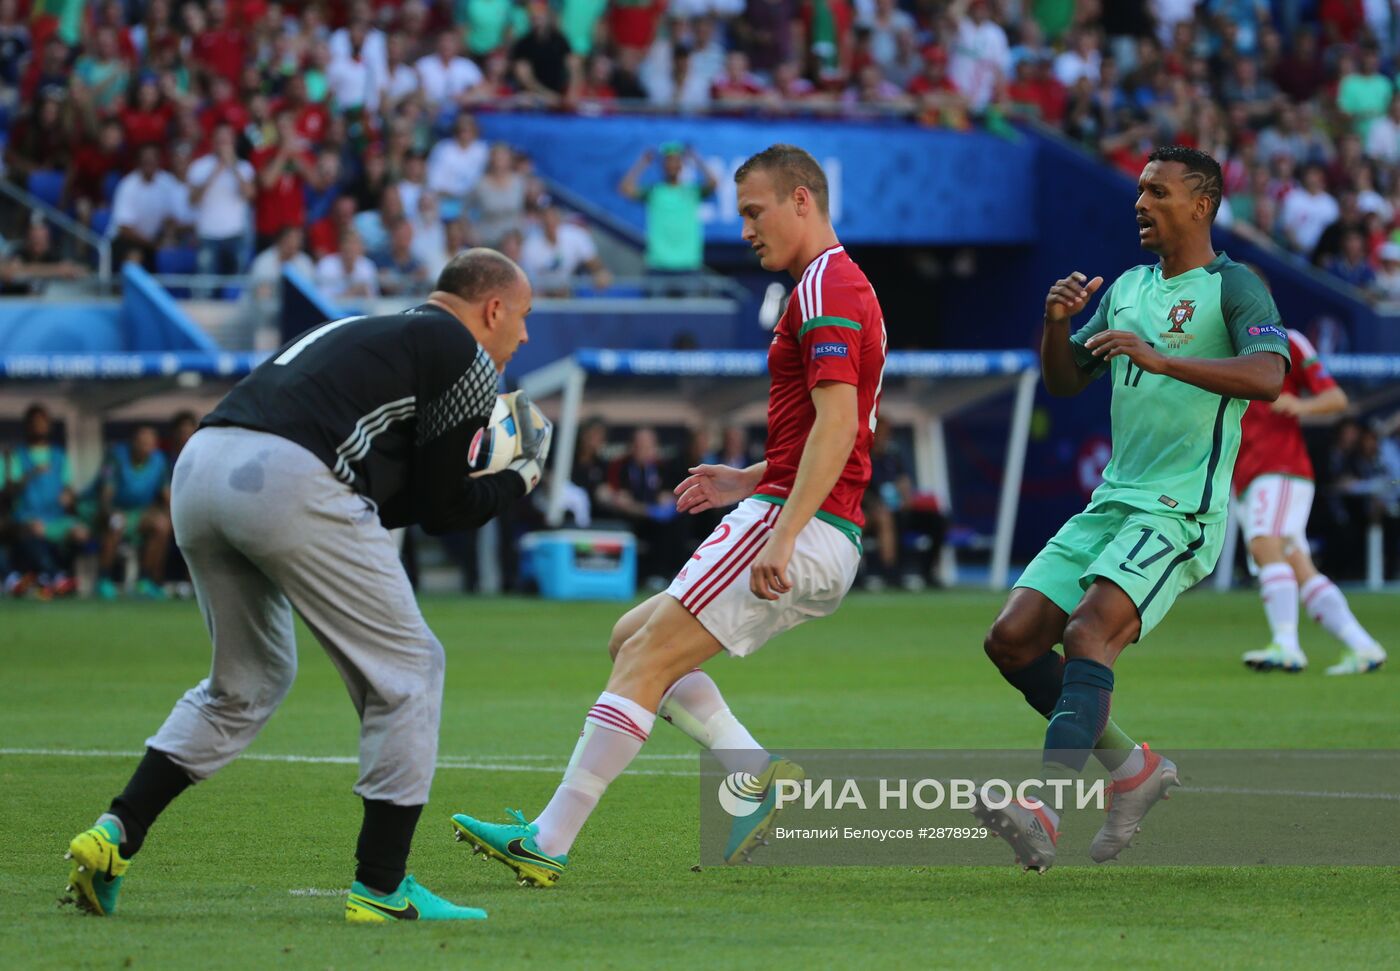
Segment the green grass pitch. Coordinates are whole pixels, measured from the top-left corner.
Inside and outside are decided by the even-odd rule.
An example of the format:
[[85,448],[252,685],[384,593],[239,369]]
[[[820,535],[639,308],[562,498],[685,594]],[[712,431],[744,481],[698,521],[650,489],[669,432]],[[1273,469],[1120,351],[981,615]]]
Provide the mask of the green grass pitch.
[[[128,877],[118,915],[101,921],[60,906],[66,841],[104,809],[179,693],[207,672],[209,645],[193,604],[37,604],[0,607],[0,786],[5,810],[0,828],[0,961],[6,968],[389,968],[814,966],[819,967],[1378,967],[1394,962],[1400,873],[1388,868],[1064,868],[1038,876],[1005,869],[692,869],[697,857],[697,802],[690,742],[662,723],[632,772],[615,783],[574,849],[574,861],[557,890],[527,891],[450,839],[447,816],[462,809],[494,819],[506,805],[537,812],[556,784],[586,710],[607,678],[606,636],[620,607],[513,600],[428,600],[424,611],[449,653],[440,768],[409,865],[423,883],[453,900],[489,909],[489,922],[465,925],[346,926],[340,895],[351,879],[360,805],[351,795],[358,725],[333,668],[304,630],[299,681],[249,755],[329,757],[322,761],[244,759],[180,798],[158,823]],[[1035,747],[1044,726],[984,660],[979,644],[1001,598],[960,594],[853,596],[837,615],[787,634],[745,662],[717,659],[710,667],[738,714],[769,747]],[[1262,645],[1265,627],[1253,594],[1186,596],[1148,642],[1129,649],[1119,664],[1113,713],[1128,731],[1167,752],[1184,747],[1400,747],[1395,671],[1339,680],[1321,675],[1336,646],[1306,620],[1302,635],[1314,667],[1302,676],[1253,675],[1238,663],[1241,651]],[[1400,645],[1400,616],[1394,597],[1354,595],[1357,615],[1393,650]],[[1290,805],[1281,799],[1275,817],[1248,823],[1286,829]]]

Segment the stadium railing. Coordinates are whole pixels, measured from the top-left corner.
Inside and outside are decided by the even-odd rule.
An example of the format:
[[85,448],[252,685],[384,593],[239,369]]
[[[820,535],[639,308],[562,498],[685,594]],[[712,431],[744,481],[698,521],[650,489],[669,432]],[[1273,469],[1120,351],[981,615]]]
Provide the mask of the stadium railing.
[[[581,349],[571,355],[520,377],[519,386],[537,400],[561,396],[553,453],[546,519],[555,527],[564,521],[564,487],[572,468],[584,406],[584,392],[593,377],[589,409],[593,414],[606,410],[609,393],[601,379],[621,379],[627,390],[612,398],[644,399],[648,421],[677,420],[693,423],[751,418],[763,421],[767,392],[766,351],[665,351]],[[885,369],[881,410],[884,419],[910,424],[914,430],[914,470],[919,486],[934,492],[945,509],[953,509],[944,419],[958,411],[1014,391],[988,581],[993,590],[1006,587],[1039,368],[1035,354],[1024,350],[991,351],[890,352]],[[949,584],[957,581],[956,554],[948,544],[939,567],[940,579]]]
[[112,278],[111,245],[110,241],[72,218],[62,211],[5,178],[0,176],[0,193],[14,202],[29,213],[30,217],[36,214],[41,216],[56,229],[95,251],[97,258],[97,277],[104,285],[110,283]]

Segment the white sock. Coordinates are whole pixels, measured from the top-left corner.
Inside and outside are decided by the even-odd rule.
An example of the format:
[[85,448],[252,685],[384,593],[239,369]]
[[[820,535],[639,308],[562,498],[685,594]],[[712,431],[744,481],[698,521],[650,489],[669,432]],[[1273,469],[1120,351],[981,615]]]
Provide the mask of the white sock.
[[681,677],[667,690],[658,709],[658,714],[706,749],[711,750],[729,773],[742,771],[755,775],[761,774],[769,764],[770,756],[730,711],[713,679],[697,668]]
[[1259,574],[1259,591],[1270,628],[1273,642],[1278,644],[1290,653],[1299,651],[1298,630],[1299,587],[1292,567],[1286,563],[1273,563],[1261,567]]
[[609,784],[622,773],[638,753],[653,727],[655,715],[630,699],[604,691],[586,716],[584,728],[556,793],[534,822],[540,828],[535,841],[544,853],[555,856],[568,852],[581,829]]
[[1134,747],[1121,765],[1111,771],[1111,778],[1115,781],[1121,781],[1131,778],[1141,772],[1145,765],[1145,754],[1143,748],[1140,744]]
[[125,843],[127,839],[125,827],[121,819],[114,814],[108,812],[99,816],[96,822],[96,826],[108,821],[116,823],[119,834],[119,838],[118,843]]
[[1353,615],[1344,595],[1327,577],[1319,574],[1307,582],[1301,590],[1304,605],[1309,615],[1326,630],[1352,650],[1364,654],[1375,653],[1379,646]]

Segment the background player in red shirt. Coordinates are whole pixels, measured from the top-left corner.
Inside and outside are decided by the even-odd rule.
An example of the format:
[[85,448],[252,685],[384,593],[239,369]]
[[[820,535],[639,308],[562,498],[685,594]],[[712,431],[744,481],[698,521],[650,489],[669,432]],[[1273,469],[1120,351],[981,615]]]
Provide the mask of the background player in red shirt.
[[1259,568],[1260,593],[1272,640],[1267,648],[1244,653],[1243,662],[1253,670],[1301,672],[1308,663],[1298,641],[1299,596],[1311,617],[1347,646],[1341,661],[1326,670],[1333,675],[1363,673],[1380,668],[1387,654],[1354,617],[1343,594],[1312,562],[1305,532],[1314,495],[1314,475],[1299,423],[1300,416],[1335,413],[1347,408],[1347,397],[1325,369],[1311,343],[1300,332],[1288,330],[1291,366],[1278,399],[1274,402],[1252,401],[1242,419],[1241,443],[1233,478],[1237,515],[1252,558]]
[[787,760],[772,758],[733,716],[714,682],[696,667],[723,651],[741,658],[802,621],[834,612],[854,580],[860,554],[861,498],[870,478],[870,446],[876,422],[885,357],[884,318],[869,282],[841,246],[829,220],[827,177],[809,153],[793,146],[775,145],[744,162],[735,175],[744,238],[769,271],[786,270],[798,281],[769,349],[770,392],[765,460],[745,469],[700,465],[676,488],[679,510],[695,513],[739,503],[698,549],[667,590],[626,613],[612,632],[613,671],[605,691],[591,709],[560,786],[546,808],[533,822],[512,810],[518,824],[487,824],[464,814],[452,817],[458,838],[514,869],[523,882],[552,886],[568,863],[567,852],[606,788],[640,752],[658,713],[715,754],[729,773],[749,773],[766,795],[761,809],[737,822],[726,854],[731,861],[749,853],[775,817],[774,779],[802,779],[802,770]]

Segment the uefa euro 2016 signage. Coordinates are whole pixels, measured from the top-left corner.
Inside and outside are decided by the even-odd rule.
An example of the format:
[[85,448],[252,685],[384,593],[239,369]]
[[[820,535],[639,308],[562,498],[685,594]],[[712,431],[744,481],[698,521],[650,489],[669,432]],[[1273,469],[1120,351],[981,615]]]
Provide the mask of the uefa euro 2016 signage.
[[[1036,238],[1034,191],[1034,144],[1029,140],[1013,141],[981,132],[952,132],[927,129],[906,121],[888,121],[649,117],[568,117],[486,113],[478,118],[486,138],[506,141],[528,152],[540,172],[587,200],[640,228],[644,207],[621,197],[616,189],[623,175],[644,150],[672,140],[692,146],[719,181],[716,197],[701,207],[708,243],[739,243],[739,223],[732,174],[747,157],[774,143],[792,143],[807,149],[823,165],[831,186],[831,209],[838,230],[844,242],[995,244],[1032,243]],[[655,165],[643,179],[660,177]]]

